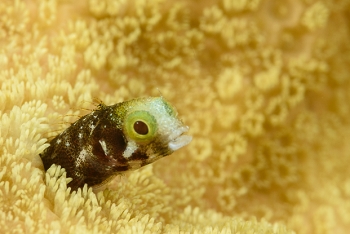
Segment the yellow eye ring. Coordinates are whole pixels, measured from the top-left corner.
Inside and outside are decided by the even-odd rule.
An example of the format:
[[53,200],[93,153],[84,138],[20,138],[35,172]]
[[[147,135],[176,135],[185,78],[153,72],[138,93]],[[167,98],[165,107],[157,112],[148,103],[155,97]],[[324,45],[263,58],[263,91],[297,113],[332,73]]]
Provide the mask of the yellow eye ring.
[[143,143],[151,141],[154,137],[157,129],[157,123],[154,117],[146,111],[134,111],[127,115],[125,119],[125,128],[127,136],[132,139],[140,143]]

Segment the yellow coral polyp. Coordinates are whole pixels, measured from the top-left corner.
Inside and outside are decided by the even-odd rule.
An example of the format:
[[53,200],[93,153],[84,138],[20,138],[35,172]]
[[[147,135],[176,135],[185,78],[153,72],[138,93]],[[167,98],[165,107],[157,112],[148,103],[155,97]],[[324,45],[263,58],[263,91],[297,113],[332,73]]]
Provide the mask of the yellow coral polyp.
[[258,136],[263,133],[264,129],[263,125],[265,120],[265,116],[260,113],[257,113],[253,111],[249,111],[243,115],[241,119],[240,126],[243,132],[245,132],[252,136]]
[[242,88],[244,78],[242,73],[239,68],[233,68],[231,69],[227,69],[222,71],[222,72],[218,77],[215,85],[217,89],[217,92],[222,99],[230,99],[234,97]]
[[116,25],[118,29],[118,31],[116,34],[116,35],[119,41],[120,40],[125,41],[126,44],[130,44],[135,43],[135,42],[139,37],[141,33],[140,24],[138,20],[135,18],[128,17],[124,18],[118,18],[116,21]]
[[324,3],[320,2],[316,2],[307,9],[304,14],[300,22],[310,30],[314,30],[325,26],[328,20],[329,14],[329,10]]
[[221,32],[224,26],[225,21],[223,12],[220,8],[214,5],[209,8],[204,9],[203,15],[201,19],[200,20],[200,29],[205,32],[210,33],[217,33]]
[[253,1],[241,0],[234,1],[226,0],[222,0],[222,4],[224,9],[229,12],[232,11],[236,11],[251,10],[255,10],[258,6],[260,2],[260,0],[251,0]]

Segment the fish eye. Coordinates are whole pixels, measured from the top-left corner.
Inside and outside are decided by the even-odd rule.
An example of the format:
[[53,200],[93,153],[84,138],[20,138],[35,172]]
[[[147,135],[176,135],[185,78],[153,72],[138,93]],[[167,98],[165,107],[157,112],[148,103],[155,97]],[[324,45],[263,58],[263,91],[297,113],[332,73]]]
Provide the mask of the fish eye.
[[125,124],[124,126],[127,136],[133,140],[140,143],[145,143],[151,141],[154,137],[156,133],[157,127],[157,123],[153,115],[146,111],[134,111],[127,115],[125,119]]
[[133,129],[134,127],[135,132],[141,135],[147,135],[148,131],[149,132],[147,124],[142,121],[136,121],[134,124]]

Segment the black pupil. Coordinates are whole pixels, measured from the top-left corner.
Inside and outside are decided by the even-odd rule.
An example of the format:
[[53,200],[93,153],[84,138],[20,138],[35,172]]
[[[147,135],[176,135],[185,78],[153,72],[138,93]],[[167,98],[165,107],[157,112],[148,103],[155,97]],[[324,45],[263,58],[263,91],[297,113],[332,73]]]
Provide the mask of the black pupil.
[[136,121],[134,124],[134,127],[133,125],[135,132],[136,132],[141,135],[146,135],[148,132],[148,127],[144,122],[140,121]]

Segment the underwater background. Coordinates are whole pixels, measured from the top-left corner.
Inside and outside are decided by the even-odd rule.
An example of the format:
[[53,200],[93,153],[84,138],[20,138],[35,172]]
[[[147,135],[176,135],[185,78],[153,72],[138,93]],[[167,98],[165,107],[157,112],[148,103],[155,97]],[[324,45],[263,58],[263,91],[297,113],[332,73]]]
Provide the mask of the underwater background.
[[[46,233],[51,232],[78,233],[275,233],[346,233],[350,228],[350,104],[350,0],[241,0],[237,1],[223,0],[188,1],[182,0],[92,0],[84,1],[60,0],[0,1],[0,233]],[[186,147],[144,168],[115,178],[103,191],[95,192],[86,187],[71,194],[67,187],[64,169],[55,166],[45,173],[39,155],[48,145],[47,141],[80,117],[95,108],[95,100],[101,100],[108,105],[138,97],[161,95],[175,106],[184,123],[189,126],[193,141]]]

